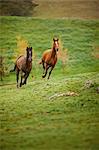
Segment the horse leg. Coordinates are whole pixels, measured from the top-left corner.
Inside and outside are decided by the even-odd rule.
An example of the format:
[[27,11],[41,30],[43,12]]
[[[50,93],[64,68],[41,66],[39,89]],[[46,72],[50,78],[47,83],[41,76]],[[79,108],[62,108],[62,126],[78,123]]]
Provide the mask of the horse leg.
[[43,60],[42,62],[43,68],[43,75],[45,70],[45,65]]
[[23,85],[26,84],[28,76],[29,76],[29,73],[25,74],[25,75],[24,79],[25,77],[23,84]]
[[51,66],[46,64],[46,70],[44,75],[42,75],[42,78],[45,78],[47,74],[48,69],[51,68],[49,67]]
[[24,84],[22,82],[23,76],[23,72],[21,70],[21,76],[20,87]]
[[49,78],[54,67],[51,67],[51,69],[49,73],[48,78],[49,80]]
[[18,89],[18,85],[19,75],[19,70],[17,68],[16,73],[16,77],[17,83],[17,87]]

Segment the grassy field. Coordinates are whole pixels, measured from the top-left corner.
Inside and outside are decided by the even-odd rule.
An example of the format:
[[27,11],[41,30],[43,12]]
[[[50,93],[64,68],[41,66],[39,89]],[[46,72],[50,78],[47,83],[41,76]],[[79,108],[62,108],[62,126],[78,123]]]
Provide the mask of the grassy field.
[[[0,117],[1,121],[0,138],[0,143],[1,149],[6,150],[66,150],[98,150],[99,148],[99,95],[96,90],[99,85],[99,41],[98,43],[99,35],[99,21],[93,20],[83,20],[75,19],[77,20],[66,19],[34,19],[31,17],[1,17],[1,31],[0,29],[1,39],[0,48],[2,53],[5,57],[5,65],[7,65],[7,75],[2,82],[0,80]],[[18,89],[16,88],[15,73],[9,73],[9,71],[13,66],[13,58],[18,48],[18,37],[22,37],[21,38],[32,46],[34,50],[33,57],[33,68],[28,80],[28,84]],[[58,36],[60,40],[61,50],[61,54],[66,55],[66,57],[60,56],[57,64],[51,75],[51,79],[49,80],[41,78],[42,74],[42,67],[38,65],[40,59],[43,51],[51,47],[52,43],[53,36]],[[89,86],[87,86],[86,83],[88,80],[93,83]],[[67,93],[72,93],[73,91],[73,95]]]

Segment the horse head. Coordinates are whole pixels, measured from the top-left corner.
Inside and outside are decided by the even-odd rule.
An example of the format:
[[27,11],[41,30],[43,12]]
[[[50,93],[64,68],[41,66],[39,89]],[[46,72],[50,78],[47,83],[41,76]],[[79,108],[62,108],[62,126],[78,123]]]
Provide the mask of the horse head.
[[53,38],[54,43],[53,44],[53,49],[57,52],[59,49],[59,39],[57,38]]
[[27,61],[32,62],[32,47],[27,47],[26,51],[27,53]]

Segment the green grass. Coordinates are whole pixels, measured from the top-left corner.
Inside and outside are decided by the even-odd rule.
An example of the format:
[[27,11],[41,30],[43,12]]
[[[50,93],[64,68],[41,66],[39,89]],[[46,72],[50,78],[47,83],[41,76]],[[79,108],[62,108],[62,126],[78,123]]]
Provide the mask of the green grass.
[[[11,70],[12,59],[10,58],[15,55],[15,52],[17,48],[17,36],[21,36],[24,39],[33,47],[36,57],[35,59],[37,60],[36,63],[34,59],[34,62],[33,69],[36,69],[41,73],[38,68],[37,64],[39,60],[41,57],[43,51],[49,48],[51,48],[52,42],[52,40],[54,36],[58,36],[61,40],[62,41],[63,49],[67,48],[68,60],[66,63],[66,67],[65,71],[66,75],[73,74],[89,72],[99,71],[98,63],[98,59],[95,58],[92,54],[98,46],[99,44],[98,40],[99,38],[99,32],[98,27],[99,23],[98,21],[82,20],[73,20],[67,19],[69,20],[65,20],[55,19],[57,20],[49,19],[34,19],[30,17],[27,18],[23,17],[17,18],[19,17],[1,17],[1,31],[0,29],[1,35],[0,47],[1,51],[3,48],[4,52],[5,57],[6,56],[8,66]],[[56,67],[56,73],[63,73],[63,69],[61,69],[61,59],[60,61],[59,59],[58,64]],[[58,71],[60,68],[60,72]],[[34,73],[35,75],[35,70]]]
[[[27,18],[23,17],[20,18],[16,17],[1,17],[1,42],[0,44],[2,52],[4,50],[3,54],[5,57],[6,62],[5,62],[8,66],[8,73],[3,82],[0,81],[1,86],[0,87],[0,117],[1,121],[0,138],[0,143],[1,149],[8,150],[66,150],[99,150],[99,141],[98,143],[99,135],[99,95],[96,91],[96,89],[99,85],[99,60],[93,54],[95,50],[99,45],[98,39],[99,33],[98,27],[99,21],[87,20],[67,20],[55,19],[57,20],[49,19],[34,19],[30,17]],[[12,58],[17,47],[17,43],[16,38],[19,35],[25,39],[26,39],[33,48],[36,55],[35,59],[33,61],[33,68],[31,73],[28,79],[28,84],[18,89],[16,87],[15,73],[9,73],[9,70],[13,67]],[[57,64],[51,75],[50,80],[44,79],[41,78],[42,74],[42,67],[38,65],[39,60],[44,50],[50,48],[52,44],[52,39],[56,34],[61,40],[63,45],[63,49],[67,48],[68,58],[64,67],[61,60],[59,59]],[[55,97],[52,99],[48,99],[55,94],[66,93],[69,91],[73,91],[79,94],[76,96],[69,96]],[[94,82],[94,86],[89,88],[84,87],[86,80],[90,80]],[[31,78],[33,74],[34,78]]]
[[[28,149],[42,149],[47,150],[45,149],[52,150],[57,149],[61,150],[70,149],[78,149],[82,150],[84,149],[89,150],[91,149],[98,150],[99,146],[98,140],[99,136],[98,131],[99,123],[98,125],[99,119],[99,113],[98,109],[99,105],[99,96],[96,92],[96,86],[89,89],[84,89],[82,88],[86,78],[94,78],[97,82],[99,76],[93,74],[93,76],[90,74],[85,74],[87,75],[74,76],[67,78],[61,77],[54,78],[49,81],[40,80],[36,80],[23,87],[17,90],[15,85],[4,86],[0,88],[1,104],[2,108],[1,109],[1,143],[2,149],[8,149],[13,150],[13,146],[15,150]],[[68,91],[73,91],[77,92],[80,96],[69,96],[57,97],[49,100],[49,98],[56,93],[63,93]]]

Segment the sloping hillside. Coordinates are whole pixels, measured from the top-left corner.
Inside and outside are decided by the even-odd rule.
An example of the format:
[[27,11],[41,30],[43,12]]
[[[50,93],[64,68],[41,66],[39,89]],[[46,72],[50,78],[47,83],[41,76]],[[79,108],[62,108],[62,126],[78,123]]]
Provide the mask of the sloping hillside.
[[[5,59],[4,61],[4,65],[8,70],[9,74],[7,74],[1,82],[0,89],[0,123],[1,127],[0,132],[0,148],[3,150],[99,150],[99,134],[98,130],[99,122],[99,96],[98,92],[99,86],[99,61],[97,56],[99,56],[99,32],[98,28],[99,24],[99,21],[95,20],[65,19],[39,19],[31,17],[2,16],[0,21],[1,27],[0,33],[1,37],[0,50],[2,50],[2,55]],[[17,89],[16,86],[16,80],[15,73],[9,73],[10,69],[14,67],[13,59],[15,56],[17,49],[19,49],[18,56],[22,46],[27,43],[33,47],[33,67],[30,75],[29,76],[27,85],[21,88]],[[43,51],[51,47],[52,39],[55,35],[59,36],[59,46],[63,48],[58,51],[66,57],[59,57],[62,59],[58,59],[57,63],[51,75],[50,80],[42,79],[42,67],[38,63],[42,55]],[[23,55],[25,52],[24,48]]]
[[7,15],[16,16],[29,16],[33,14],[33,10],[35,6],[37,6],[37,4],[36,4],[31,0],[25,1],[27,0],[0,0],[0,15],[4,15],[2,16],[6,15],[9,16]]

